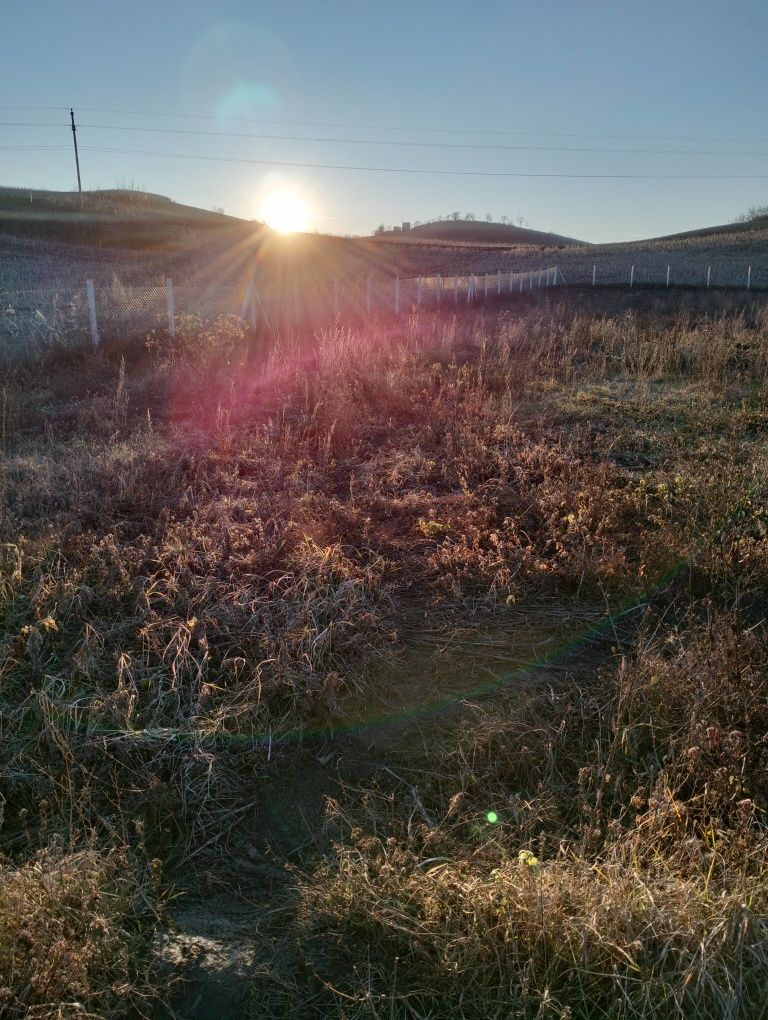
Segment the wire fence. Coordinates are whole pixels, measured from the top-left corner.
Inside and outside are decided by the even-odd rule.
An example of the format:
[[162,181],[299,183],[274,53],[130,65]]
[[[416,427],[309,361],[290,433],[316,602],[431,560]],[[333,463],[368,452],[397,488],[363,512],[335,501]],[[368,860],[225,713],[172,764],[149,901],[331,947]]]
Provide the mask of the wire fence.
[[161,284],[123,285],[116,277],[108,286],[88,280],[77,286],[0,290],[0,343],[4,350],[23,357],[54,346],[79,348],[89,343],[94,349],[106,341],[140,339],[155,331],[174,338],[180,319],[215,320],[223,316],[236,316],[252,329],[264,328],[273,332],[286,328],[319,329],[340,319],[358,321],[375,317],[400,316],[425,305],[473,305],[482,300],[559,285],[562,281],[555,266],[533,271],[458,276],[378,279],[371,276],[342,282],[319,282],[310,287],[295,284],[262,286],[255,282],[242,286],[177,285],[170,277]]
[[753,264],[746,260],[723,257],[689,256],[675,259],[659,254],[639,258],[631,253],[623,255],[614,255],[608,260],[573,260],[560,267],[569,284],[583,286],[638,286],[700,288],[718,288],[764,290],[768,289],[768,266],[762,258],[755,259]]
[[405,315],[421,307],[455,308],[567,285],[585,287],[632,287],[739,288],[747,290],[768,290],[768,270],[761,263],[753,267],[738,260],[665,259],[657,257],[635,262],[629,255],[601,261],[568,261],[564,267],[508,269],[464,275],[435,275],[399,279],[368,276],[341,281],[318,281],[310,285],[294,283],[270,284],[256,280],[244,285],[213,285],[201,282],[187,283],[166,278],[164,283],[124,283],[114,274],[110,283],[66,279],[51,287],[9,288],[0,279],[0,351],[23,358],[53,347],[98,347],[102,342],[139,340],[154,332],[174,338],[180,318],[213,321],[223,316],[236,316],[250,329],[274,332],[285,328],[321,329],[340,319],[354,322]]

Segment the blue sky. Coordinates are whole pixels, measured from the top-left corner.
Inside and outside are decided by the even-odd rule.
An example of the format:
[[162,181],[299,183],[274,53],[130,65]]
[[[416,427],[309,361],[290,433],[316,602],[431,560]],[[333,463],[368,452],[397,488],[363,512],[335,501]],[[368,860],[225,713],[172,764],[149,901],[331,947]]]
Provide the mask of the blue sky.
[[[637,0],[631,3],[594,0],[459,3],[452,0],[272,2],[219,2],[2,0],[0,7],[0,100],[5,106],[76,107],[84,188],[132,184],[189,203],[253,218],[265,193],[276,186],[294,188],[306,197],[318,229],[339,233],[368,232],[381,222],[426,219],[455,210],[525,217],[531,226],[596,241],[646,237],[731,220],[750,205],[768,204],[768,129],[763,112],[768,76],[768,2],[764,0]],[[66,110],[0,109],[0,184],[68,189],[76,183]],[[765,175],[763,179],[676,180],[573,177],[523,177],[402,174],[287,166],[289,162],[520,174]],[[173,158],[137,151],[272,162],[276,165]],[[697,153],[562,151],[575,149],[701,150]],[[453,147],[382,146],[384,141],[450,143]],[[285,135],[316,139],[359,139],[367,142],[290,140]],[[12,150],[30,144],[63,148]],[[133,154],[92,149],[134,149]]]

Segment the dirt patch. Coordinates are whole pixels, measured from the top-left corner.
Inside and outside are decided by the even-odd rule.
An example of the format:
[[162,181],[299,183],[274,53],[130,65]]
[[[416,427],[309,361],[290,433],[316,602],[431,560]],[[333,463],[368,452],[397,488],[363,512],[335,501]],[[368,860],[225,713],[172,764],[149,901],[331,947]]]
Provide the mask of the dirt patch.
[[[331,726],[306,735],[301,745],[275,746],[274,766],[264,782],[261,804],[237,822],[237,832],[228,836],[229,858],[224,866],[219,858],[210,869],[204,864],[195,875],[180,875],[181,894],[167,929],[156,940],[156,959],[171,986],[168,1001],[156,1019],[192,1020],[229,1015],[256,1017],[277,1016],[262,1000],[265,987],[270,987],[269,1003],[279,1002],[280,982],[291,969],[285,962],[296,952],[293,889],[295,877],[327,853],[338,832],[333,808],[350,792],[364,790],[384,773],[395,788],[407,787],[419,807],[418,773],[441,744],[448,746],[470,703],[486,702],[548,675],[552,680],[607,651],[600,624],[608,619],[598,606],[573,608],[569,613],[555,606],[536,610],[527,621],[521,615],[517,625],[440,634],[426,631],[391,661],[381,665],[359,690],[351,689],[340,700]],[[312,994],[323,994],[297,957],[292,977]]]

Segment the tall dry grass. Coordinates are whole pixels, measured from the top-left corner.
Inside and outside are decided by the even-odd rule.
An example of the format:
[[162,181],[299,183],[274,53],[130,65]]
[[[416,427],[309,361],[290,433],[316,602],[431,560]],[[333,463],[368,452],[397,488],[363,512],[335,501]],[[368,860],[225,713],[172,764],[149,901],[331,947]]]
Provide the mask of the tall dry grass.
[[[587,665],[567,683],[532,688],[525,697],[475,707],[451,754],[440,751],[418,801],[406,790],[386,790],[384,813],[342,804],[339,849],[301,882],[301,908],[294,930],[307,970],[282,976],[279,994],[316,1015],[459,1016],[758,1016],[764,935],[764,608],[766,593],[765,314],[602,314],[553,305],[492,317],[412,316],[397,333],[383,325],[361,334],[340,327],[312,339],[281,334],[268,349],[229,324],[181,327],[175,343],[85,361],[70,353],[41,367],[16,365],[5,374],[0,515],[0,669],[4,890],[93,967],[45,971],[41,941],[20,968],[15,947],[3,956],[14,1010],[32,1002],[26,986],[49,988],[39,1001],[129,1002],[109,990],[134,978],[147,916],[133,907],[161,895],[146,879],[151,860],[226,862],[242,813],[291,749],[286,738],[331,722],[340,692],[375,682],[375,667],[406,639],[416,610],[439,627],[504,625],[513,608],[603,602],[620,618],[633,605],[649,607],[645,628],[615,631],[619,665],[611,672]],[[37,860],[110,899],[108,954],[102,959],[72,917],[32,892]],[[17,947],[16,906],[3,912],[0,945]],[[108,864],[123,852],[135,863],[113,876]]]

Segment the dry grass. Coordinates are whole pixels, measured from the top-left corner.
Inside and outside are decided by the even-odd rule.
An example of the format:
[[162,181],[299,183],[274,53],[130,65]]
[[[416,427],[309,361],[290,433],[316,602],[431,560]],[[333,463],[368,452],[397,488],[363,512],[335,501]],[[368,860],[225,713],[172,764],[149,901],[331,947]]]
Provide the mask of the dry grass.
[[[286,738],[331,722],[340,694],[375,682],[376,666],[409,639],[416,611],[440,627],[499,627],[544,601],[568,608],[603,601],[617,653],[615,669],[584,661],[567,681],[533,683],[525,694],[464,707],[461,730],[427,762],[393,761],[400,776],[426,767],[419,791],[384,780],[334,810],[338,849],[299,877],[300,910],[286,937],[295,938],[294,969],[256,983],[254,1010],[346,1016],[758,1017],[765,970],[765,604],[768,582],[765,432],[766,317],[759,304],[711,317],[693,311],[609,314],[545,304],[491,318],[412,316],[399,332],[333,330],[311,341],[286,332],[265,352],[232,323],[182,325],[176,342],[84,362],[72,354],[5,373],[0,500],[0,653],[4,890],[51,933],[7,978],[17,1013],[29,988],[47,987],[38,1003],[83,1001],[82,1009],[129,1010],[121,990],[137,978],[146,915],[135,902],[156,902],[149,859],[221,869],[243,813],[291,750]],[[75,909],[35,895],[32,875],[65,873]],[[89,940],[93,888],[110,902],[103,960]],[[101,963],[49,974],[41,947],[65,941],[73,958]],[[0,919],[0,945],[16,943],[12,910]]]
[[69,853],[52,845],[18,866],[6,860],[0,861],[0,1015],[9,1018],[64,1018],[80,1020],[96,1016],[141,1012],[142,989],[146,982],[142,965],[155,916],[153,904],[156,900],[160,862],[155,860],[144,874],[126,849],[88,849]]

